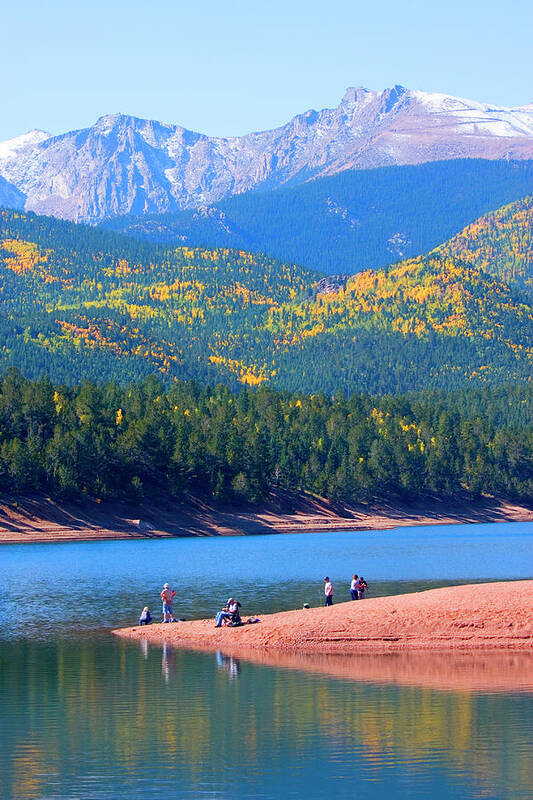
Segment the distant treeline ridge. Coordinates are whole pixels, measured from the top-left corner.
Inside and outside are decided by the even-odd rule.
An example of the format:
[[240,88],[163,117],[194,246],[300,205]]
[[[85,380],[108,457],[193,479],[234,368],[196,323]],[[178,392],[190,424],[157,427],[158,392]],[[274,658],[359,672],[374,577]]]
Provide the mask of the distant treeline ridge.
[[155,377],[125,388],[113,383],[98,386],[88,381],[72,387],[53,385],[48,379],[26,380],[14,369],[0,377],[0,489],[7,492],[45,491],[57,497],[80,499],[84,497],[142,499],[145,492],[161,491],[179,499],[189,493],[215,502],[236,504],[264,500],[272,489],[312,492],[341,502],[393,497],[405,499],[490,494],[527,501],[533,494],[533,387],[523,385],[462,390],[454,393],[430,392],[391,397],[305,395],[262,387],[234,393],[223,385],[206,389],[193,382],[176,382],[169,390]]

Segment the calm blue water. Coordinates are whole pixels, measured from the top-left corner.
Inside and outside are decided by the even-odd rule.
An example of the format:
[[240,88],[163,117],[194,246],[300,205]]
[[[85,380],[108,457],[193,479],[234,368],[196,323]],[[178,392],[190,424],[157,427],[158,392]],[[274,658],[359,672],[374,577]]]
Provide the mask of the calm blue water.
[[374,798],[533,798],[533,692],[440,691],[429,685],[343,680],[303,671],[257,665],[218,654],[202,654],[166,648],[144,648],[110,637],[108,627],[134,622],[145,603],[159,614],[158,594],[165,579],[178,589],[178,614],[188,618],[211,615],[230,593],[240,596],[246,615],[322,602],[322,578],[328,573],[335,583],[337,600],[347,599],[349,578],[355,570],[366,577],[373,595],[414,590],[456,582],[533,577],[533,524],[510,524],[417,528],[383,532],[309,534],[239,538],[5,546],[0,549],[0,789],[1,798],[192,798],[304,798],[343,797],[361,793]]

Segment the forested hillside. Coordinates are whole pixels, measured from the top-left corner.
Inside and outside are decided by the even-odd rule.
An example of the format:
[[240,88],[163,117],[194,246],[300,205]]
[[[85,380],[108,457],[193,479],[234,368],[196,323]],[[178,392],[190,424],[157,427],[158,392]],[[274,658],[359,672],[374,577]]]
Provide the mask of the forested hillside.
[[[86,227],[24,213],[2,211],[0,219],[0,266],[4,288],[0,296],[0,364],[19,366],[28,376],[46,374],[70,383],[87,376],[95,380],[115,378],[125,383],[157,371],[169,377],[195,378],[212,383],[228,377],[233,385],[257,382],[258,369],[246,356],[247,340],[263,339],[262,351],[267,352],[269,337],[259,333],[269,307],[295,299],[308,291],[318,276],[304,269],[245,253],[220,249],[211,251],[188,248],[164,249]],[[218,348],[232,349],[231,370],[218,363]]]
[[349,391],[360,385],[373,393],[400,392],[432,386],[450,388],[469,382],[496,382],[531,379],[533,351],[533,313],[528,299],[515,288],[478,269],[471,268],[450,257],[431,255],[399,263],[385,270],[368,270],[349,278],[344,289],[324,295],[318,294],[312,302],[291,302],[270,310],[267,326],[290,346],[281,349],[278,359],[280,373],[286,376],[283,384],[294,390],[315,391],[317,365],[326,363],[330,374],[335,375],[335,388]]
[[483,270],[438,253],[399,263],[388,269],[363,272],[328,286],[319,273],[250,253],[225,249],[164,248],[107,232],[19,212],[3,211],[0,215],[0,367],[17,366],[29,377],[44,375],[68,383],[87,378],[128,382],[157,371],[166,380],[194,378],[211,385],[221,381],[232,387],[268,383],[281,388],[309,392],[365,391],[376,394],[434,387],[451,388],[470,383],[496,383],[531,380],[533,317],[527,294]]
[[225,387],[202,388],[196,383],[175,382],[168,392],[155,377],[123,389],[113,382],[100,386],[88,382],[69,388],[45,379],[30,383],[13,370],[0,378],[0,489],[11,492],[43,490],[59,497],[129,498],[137,501],[153,489],[179,498],[188,493],[219,502],[261,501],[275,488],[313,492],[334,500],[357,501],[372,498],[448,497],[461,494],[476,497],[483,493],[528,500],[533,492],[533,434],[530,423],[533,388],[484,389],[447,395],[431,393],[377,399],[355,393],[352,397],[292,394],[263,387],[232,393]]
[[477,220],[447,242],[436,249],[435,253],[456,258],[469,265],[495,275],[507,281],[513,282],[533,290],[533,195],[492,212]]
[[409,166],[347,171],[298,186],[260,193],[247,193],[198,210],[142,217],[120,217],[105,221],[104,227],[146,240],[173,245],[229,247],[261,252],[331,274],[352,274],[362,269],[381,267],[400,259],[425,253],[449,238],[480,216],[503,205],[533,193],[533,161],[493,161],[465,159]]

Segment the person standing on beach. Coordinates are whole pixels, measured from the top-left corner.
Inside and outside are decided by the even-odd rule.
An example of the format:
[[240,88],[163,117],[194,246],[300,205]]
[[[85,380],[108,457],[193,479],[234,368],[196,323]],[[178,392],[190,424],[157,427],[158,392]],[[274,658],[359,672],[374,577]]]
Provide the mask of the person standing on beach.
[[365,593],[368,588],[368,585],[364,578],[361,576],[357,584],[358,598],[359,599],[361,600],[365,598]]
[[171,622],[175,622],[173,611],[173,600],[177,593],[176,591],[170,588],[168,583],[165,583],[160,595],[162,601],[163,621],[164,623]]
[[324,579],[325,587],[325,606],[329,606],[333,605],[333,587],[329,577],[327,575]]
[[354,573],[351,583],[350,590],[351,599],[354,600],[360,599],[358,597],[358,575]]

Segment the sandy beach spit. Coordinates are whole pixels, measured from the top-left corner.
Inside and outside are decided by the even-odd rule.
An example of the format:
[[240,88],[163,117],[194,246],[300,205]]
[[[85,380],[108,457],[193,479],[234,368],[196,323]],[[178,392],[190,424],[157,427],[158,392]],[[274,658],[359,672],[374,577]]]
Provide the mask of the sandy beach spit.
[[[292,660],[300,654],[336,655],[425,651],[443,652],[470,651],[533,651],[533,580],[523,580],[449,587],[421,592],[340,603],[328,608],[303,609],[261,616],[261,623],[234,628],[229,627],[215,628],[213,619],[119,629],[112,632],[118,636],[160,644],[164,642],[180,647],[212,651],[219,650],[230,655],[249,657],[252,653],[289,655]],[[243,619],[247,618],[248,609],[243,609]]]

